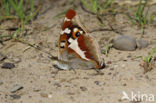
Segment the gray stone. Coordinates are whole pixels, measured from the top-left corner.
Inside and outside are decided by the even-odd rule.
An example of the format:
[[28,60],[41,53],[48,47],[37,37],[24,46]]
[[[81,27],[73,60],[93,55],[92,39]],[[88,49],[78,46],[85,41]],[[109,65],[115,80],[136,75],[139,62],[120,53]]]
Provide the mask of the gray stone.
[[33,90],[34,92],[38,92],[42,90],[39,88],[34,88]]
[[10,90],[11,93],[13,93],[19,90],[23,89],[23,86],[22,86],[18,84],[14,85]]
[[83,91],[87,91],[88,89],[86,87],[82,86],[79,88]]
[[97,85],[99,85],[99,81],[95,81],[93,82]]
[[15,57],[17,58],[13,57],[15,58],[12,58],[13,62],[17,63],[21,62],[21,58]]
[[4,84],[2,83],[4,82],[0,80],[0,85]]
[[141,40],[137,40],[137,47],[141,49],[142,48],[146,48],[149,44],[149,42],[145,40],[139,39]]
[[12,97],[14,99],[20,99],[22,97],[20,95],[14,94],[9,96]]
[[134,37],[126,35],[123,35],[113,40],[113,47],[119,50],[128,51],[134,51],[135,50],[137,46],[136,39]]
[[15,67],[15,65],[14,64],[9,62],[6,62],[2,64],[1,68],[6,69],[11,69]]
[[41,97],[45,97],[48,98],[48,94],[43,92],[41,93],[40,94]]
[[46,92],[41,92],[40,95],[41,97],[48,98],[52,98],[52,95],[50,94],[44,93]]

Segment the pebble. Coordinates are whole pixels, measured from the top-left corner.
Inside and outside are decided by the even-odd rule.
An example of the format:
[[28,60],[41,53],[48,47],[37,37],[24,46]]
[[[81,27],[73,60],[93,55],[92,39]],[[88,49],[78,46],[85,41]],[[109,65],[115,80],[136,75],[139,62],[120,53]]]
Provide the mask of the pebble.
[[9,96],[12,97],[14,99],[20,99],[22,97],[20,95],[14,94]]
[[113,73],[109,72],[108,75],[111,75]]
[[107,64],[112,64],[112,61],[108,61]]
[[97,85],[99,85],[99,81],[95,81],[93,82]]
[[52,98],[52,95],[50,94],[48,94],[48,98]]
[[48,98],[48,94],[46,93],[42,93],[44,92],[40,93],[41,98],[42,97],[44,97]]
[[4,84],[3,83],[3,81],[0,81],[0,85]]
[[137,47],[141,49],[144,48],[146,48],[149,44],[149,42],[145,40],[139,39],[141,40],[137,40]]
[[126,35],[121,35],[123,36],[117,37],[117,38],[113,40],[113,47],[118,50],[129,51],[134,51],[135,50],[137,46],[136,39],[134,37]]
[[69,95],[75,95],[75,93],[71,92],[66,93]]
[[127,86],[127,84],[125,83],[121,83],[122,86]]
[[21,58],[15,57],[17,58],[12,58],[12,60],[13,62],[17,63],[21,62]]
[[34,88],[33,90],[34,92],[38,92],[42,90],[39,88]]
[[23,86],[22,86],[18,84],[14,85],[10,90],[11,93],[13,93],[19,90],[23,89]]
[[124,67],[127,65],[123,64],[121,66],[122,68],[126,68]]
[[40,93],[40,96],[46,98],[52,98],[52,95],[51,94],[43,93],[44,92]]
[[149,80],[149,76],[147,75],[145,75],[145,78]]
[[54,83],[54,86],[59,87],[60,87],[62,86],[58,83]]
[[114,68],[110,68],[110,70],[114,70]]
[[82,91],[86,91],[89,90],[85,87],[81,86],[80,88]]
[[15,67],[16,66],[12,63],[6,62],[2,64],[1,68],[6,69],[11,69]]
[[118,65],[116,63],[113,67],[114,69],[118,68]]

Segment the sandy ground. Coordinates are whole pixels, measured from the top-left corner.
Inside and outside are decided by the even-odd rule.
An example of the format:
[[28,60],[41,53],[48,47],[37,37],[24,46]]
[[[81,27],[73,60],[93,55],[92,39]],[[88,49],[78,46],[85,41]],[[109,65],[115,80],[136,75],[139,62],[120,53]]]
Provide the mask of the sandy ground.
[[[42,10],[42,13],[38,16],[37,20],[33,21],[32,24],[28,25],[29,30],[33,30],[25,37],[25,40],[32,44],[35,44],[41,47],[42,51],[38,50],[27,45],[19,42],[10,41],[4,42],[4,46],[0,45],[0,53],[7,55],[8,59],[6,59],[0,63],[1,66],[5,62],[11,62],[15,64],[15,68],[11,69],[4,69],[0,68],[0,103],[156,103],[156,68],[153,69],[145,74],[143,74],[144,69],[140,65],[143,59],[135,57],[142,56],[147,56],[152,50],[156,45],[154,42],[156,41],[156,26],[151,25],[147,27],[145,33],[142,38],[151,42],[147,48],[139,49],[132,51],[122,51],[111,48],[107,57],[103,52],[102,56],[105,60],[107,67],[100,72],[102,72],[99,76],[95,70],[85,70],[79,69],[74,72],[73,70],[67,71],[60,71],[56,74],[56,69],[52,65],[51,61],[48,56],[47,52],[57,57],[57,43],[63,17],[59,18],[54,18],[55,15],[62,11],[71,7],[68,3],[66,6],[63,2],[51,3],[45,4],[47,8],[50,7],[46,11]],[[114,17],[115,21],[113,22],[109,22],[109,16],[106,15],[104,23],[112,23],[113,27],[117,29],[126,35],[130,35],[140,39],[141,35],[141,30],[137,27],[132,25],[127,16],[122,14],[118,14]],[[98,21],[95,16],[84,11],[78,5],[77,11],[81,18],[84,24],[89,31],[100,28]],[[98,42],[102,49],[105,47],[109,40],[121,35],[112,31],[98,31],[91,34],[96,38]],[[147,99],[140,102],[136,102],[127,100],[122,100],[122,92],[125,91],[131,99],[131,93],[133,92],[138,95],[147,94]],[[24,88],[14,93],[10,92],[11,88],[16,84],[18,84],[24,87]],[[150,94],[155,96],[155,101],[149,102]],[[21,97],[17,99],[13,99],[10,95],[14,95],[15,94]],[[9,21],[4,23],[0,27],[8,27]],[[156,10],[156,6],[152,6],[151,12]],[[156,53],[152,56],[156,58]],[[106,28],[108,27],[106,24]]]

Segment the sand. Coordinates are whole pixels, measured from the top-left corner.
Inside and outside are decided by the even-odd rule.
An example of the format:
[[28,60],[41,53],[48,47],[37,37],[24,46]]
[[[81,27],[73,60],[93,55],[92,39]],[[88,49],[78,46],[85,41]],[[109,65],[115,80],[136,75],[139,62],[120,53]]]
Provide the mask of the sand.
[[[102,50],[102,56],[105,60],[106,64],[106,68],[100,71],[102,73],[98,74],[95,70],[86,70],[78,69],[75,71],[71,70],[63,71],[59,71],[57,74],[57,69],[52,66],[51,60],[48,53],[54,56],[57,56],[57,43],[61,26],[62,21],[64,17],[62,16],[59,18],[55,18],[53,17],[62,11],[71,7],[71,4],[66,4],[65,1],[59,1],[55,3],[44,3],[45,7],[39,15],[37,19],[27,26],[29,33],[24,38],[24,40],[32,44],[38,45],[42,50],[38,50],[25,44],[11,40],[4,42],[4,46],[0,45],[0,53],[7,55],[8,58],[1,62],[0,63],[1,66],[4,62],[10,62],[15,64],[15,68],[9,69],[4,69],[0,68],[0,80],[2,84],[0,82],[0,103],[138,103],[140,102],[131,101],[126,99],[122,100],[123,92],[127,93],[130,99],[131,99],[133,93],[139,96],[146,94],[148,98],[144,98],[140,103],[156,103],[156,69],[155,67],[150,71],[144,74],[144,69],[139,65],[143,62],[143,58],[136,58],[140,56],[146,57],[152,50],[156,45],[156,25],[150,25],[145,29],[145,33],[142,38],[143,39],[149,41],[150,43],[148,47],[141,49],[137,49],[134,51],[122,51],[111,48],[107,57],[103,51],[109,41],[114,38],[121,35],[112,31],[98,31],[91,33],[97,40]],[[114,17],[115,21],[111,22],[111,17],[112,16],[108,15],[102,18],[105,24],[104,28],[109,28],[108,24],[110,23],[116,29],[121,32],[125,35],[130,35],[136,38],[140,39],[142,33],[139,27],[132,25],[130,21],[126,15],[122,14],[118,14]],[[76,11],[80,16],[83,23],[89,31],[91,31],[100,28],[99,23],[95,16],[82,10],[80,6],[77,5]],[[15,93],[11,93],[10,89],[16,84],[23,86],[23,89],[19,90]],[[11,26],[11,20],[0,25],[3,28]],[[16,99],[13,98],[9,95],[14,95],[12,94],[20,95],[20,98]],[[156,6],[152,5],[150,13],[156,10]],[[154,101],[150,101],[151,95],[155,96]],[[153,56],[153,58],[156,58],[156,52]],[[75,6],[77,3],[75,1]]]

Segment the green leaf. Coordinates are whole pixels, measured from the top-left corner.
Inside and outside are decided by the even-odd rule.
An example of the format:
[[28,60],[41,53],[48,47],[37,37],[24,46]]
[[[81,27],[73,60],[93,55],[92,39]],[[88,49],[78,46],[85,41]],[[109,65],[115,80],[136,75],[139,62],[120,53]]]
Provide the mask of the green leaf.
[[152,56],[156,51],[156,47],[154,48],[153,49],[151,53],[150,53],[146,60],[148,63],[149,63],[152,57]]
[[17,6],[15,2],[13,1],[15,0],[8,0],[9,2],[9,3],[14,10],[17,11]]
[[153,19],[156,18],[156,13],[153,13],[150,18],[150,23],[153,22]]
[[97,8],[98,10],[97,4],[97,0],[93,0],[92,5],[92,9],[94,13],[97,13]]
[[89,3],[86,2],[86,0],[81,0],[82,4],[91,10]]
[[31,10],[31,15],[34,11],[34,0],[30,0]]

